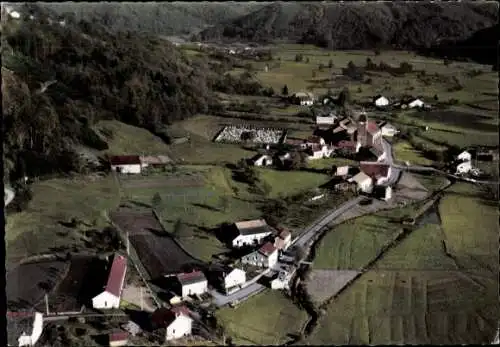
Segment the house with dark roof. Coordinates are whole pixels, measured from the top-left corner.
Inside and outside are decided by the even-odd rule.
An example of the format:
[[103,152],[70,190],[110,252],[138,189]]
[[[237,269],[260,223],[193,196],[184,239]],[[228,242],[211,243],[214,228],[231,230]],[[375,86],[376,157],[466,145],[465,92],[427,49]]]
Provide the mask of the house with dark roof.
[[272,268],[277,264],[278,260],[278,249],[271,242],[267,242],[258,249],[258,250],[247,255],[242,258],[241,260],[243,264],[249,264],[255,266],[267,268]]
[[189,273],[182,273],[177,275],[177,280],[180,285],[180,293],[183,298],[187,297],[191,295],[200,295],[208,291],[208,283],[207,279],[202,271],[194,271]]
[[93,308],[100,309],[104,309],[119,308],[121,296],[125,280],[127,268],[127,260],[124,256],[116,254],[114,257],[108,277],[107,283],[104,289],[104,291],[92,299]]
[[174,340],[191,335],[193,320],[191,317],[189,309],[184,306],[176,306],[169,309],[165,307],[162,307],[153,312],[151,319],[153,330],[165,330],[165,337],[166,341]]
[[368,176],[373,179],[375,185],[380,185],[386,182],[390,177],[392,169],[390,165],[376,162],[360,162],[360,170]]
[[257,220],[253,220],[237,222],[233,225],[232,231],[235,237],[233,238],[231,243],[233,247],[239,248],[240,247],[259,244],[264,238],[272,234],[274,230],[267,223],[264,219],[259,219]]
[[111,166],[111,170],[118,173],[131,174],[140,174],[142,170],[142,166],[140,156],[136,155],[126,155],[122,156],[109,156],[108,158]]
[[246,281],[246,272],[240,268],[219,264],[213,264],[210,269],[209,272],[210,281],[213,286],[222,292],[226,294],[230,294],[234,291],[239,290]]

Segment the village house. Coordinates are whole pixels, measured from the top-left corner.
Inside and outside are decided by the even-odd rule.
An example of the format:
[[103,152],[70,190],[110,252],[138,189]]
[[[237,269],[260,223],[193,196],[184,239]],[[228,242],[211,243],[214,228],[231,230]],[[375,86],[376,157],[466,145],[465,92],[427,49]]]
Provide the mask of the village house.
[[457,165],[455,174],[461,174],[468,173],[470,170],[471,172],[472,166],[471,161],[466,161],[462,162]]
[[349,153],[358,153],[361,147],[361,145],[359,142],[343,140],[335,144],[334,147],[336,149],[345,151]]
[[241,260],[243,264],[249,264],[255,266],[267,268],[272,268],[277,264],[278,260],[278,251],[271,242],[267,242],[258,249],[258,250],[251,253],[245,256]]
[[343,181],[335,183],[333,187],[335,191],[342,192],[349,192],[347,191],[355,192],[358,188],[356,182],[350,182]]
[[316,119],[316,124],[319,125],[334,125],[336,120],[336,117],[334,116],[317,116]]
[[349,173],[350,166],[337,166],[335,170],[335,176],[346,177]]
[[381,138],[382,134],[382,133],[376,122],[372,121],[368,121],[366,122],[367,142],[367,146],[373,146],[376,142],[377,140]]
[[142,330],[140,326],[135,322],[134,322],[131,320],[130,319],[127,323],[122,325],[121,327],[131,335],[134,336],[136,336],[142,332]]
[[249,246],[258,244],[266,237],[273,233],[273,229],[268,225],[264,219],[255,220],[243,221],[234,223],[232,232],[237,235],[232,241],[232,246],[236,248],[245,246]]
[[385,97],[381,95],[377,95],[374,99],[373,101],[375,106],[378,107],[384,107],[389,105],[389,100]]
[[276,277],[271,282],[271,289],[276,290],[285,289],[289,289],[289,284],[291,279],[296,271],[296,270],[289,271],[289,269],[281,269]]
[[114,257],[108,277],[107,283],[103,292],[92,299],[92,306],[96,309],[106,309],[119,308],[121,296],[125,279],[127,268],[127,260],[124,256],[116,254]]
[[119,331],[121,332],[114,332],[110,334],[109,335],[109,346],[111,347],[126,346],[128,343],[128,333],[124,331],[124,332]]
[[287,138],[284,143],[290,146],[297,147],[301,149],[303,149],[307,148],[307,142],[305,139],[291,138]]
[[276,160],[275,161],[279,164],[283,166],[285,165],[286,161],[291,159],[291,154],[288,152],[284,152],[286,153],[278,154],[275,156]]
[[166,329],[165,336],[166,341],[169,341],[181,338],[192,334],[193,319],[191,318],[189,309],[184,306],[177,306],[170,309],[163,307],[158,309],[152,314],[151,318],[153,329]]
[[166,166],[167,164],[171,162],[171,160],[168,156],[162,155],[153,156],[149,155],[144,155],[139,157],[142,169],[149,167],[157,168]]
[[307,138],[305,142],[307,147],[311,147],[315,145],[319,145],[322,146],[326,144],[325,140],[321,137],[316,135],[312,135]]
[[373,186],[371,177],[364,173],[364,172],[360,171],[360,172],[352,177],[352,178],[348,179],[348,183],[352,183],[350,182],[356,183],[357,187],[358,190],[365,193],[371,193]]
[[290,246],[291,242],[291,234],[289,230],[285,229],[281,229],[278,233],[274,238],[274,247],[280,251],[285,251]]
[[181,273],[176,276],[181,288],[180,292],[182,297],[185,298],[191,295],[200,295],[208,291],[208,283],[207,279],[204,274],[200,271],[194,271],[189,273]]
[[255,166],[271,166],[273,163],[272,157],[270,155],[264,154],[257,154],[257,155],[250,159],[250,163]]
[[375,186],[372,192],[375,198],[380,199],[385,201],[389,201],[392,197],[392,187],[388,186]]
[[360,170],[373,179],[375,185],[381,185],[388,181],[390,177],[392,168],[391,170],[391,165],[375,162],[360,162]]
[[246,281],[246,273],[244,270],[237,268],[224,268],[220,272],[219,280],[225,293],[230,293],[232,290],[240,288]]
[[129,174],[140,174],[142,171],[142,164],[139,155],[131,155],[129,156],[110,156],[109,161],[111,166],[111,170],[118,173]]
[[470,161],[472,160],[472,156],[470,152],[466,151],[464,151],[459,154],[458,153],[457,157],[456,157],[458,161],[467,162],[465,161]]
[[407,104],[407,107],[410,108],[420,108],[424,107],[424,102],[422,100],[418,98],[413,98],[415,99],[411,99]]
[[307,159],[310,160],[314,160],[319,159],[326,158],[330,157],[333,152],[333,148],[328,147],[330,146],[322,145],[315,145],[308,147],[306,150],[306,154],[308,155]]
[[380,126],[382,136],[392,137],[396,135],[399,131],[395,126],[389,123],[385,122],[383,122]]
[[12,316],[7,314],[6,330],[7,336],[7,346],[34,346],[42,335],[44,326],[44,319],[42,313],[35,311],[26,312],[26,315],[18,316]]
[[312,106],[314,102],[314,97],[312,93],[298,92],[293,95],[291,99],[294,104],[297,104],[303,106]]

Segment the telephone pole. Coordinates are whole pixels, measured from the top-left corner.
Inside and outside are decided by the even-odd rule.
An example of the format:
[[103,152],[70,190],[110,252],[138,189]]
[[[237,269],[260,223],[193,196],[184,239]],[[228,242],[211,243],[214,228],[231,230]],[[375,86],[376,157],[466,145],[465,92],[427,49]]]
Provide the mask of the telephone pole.
[[46,292],[45,297],[46,314],[48,316],[49,314],[49,308],[48,299],[48,295]]
[[129,233],[127,230],[126,237],[126,247],[127,255],[130,256],[130,246],[129,237]]
[[143,288],[141,285],[140,290],[140,299],[141,307],[141,311],[144,311],[143,296]]

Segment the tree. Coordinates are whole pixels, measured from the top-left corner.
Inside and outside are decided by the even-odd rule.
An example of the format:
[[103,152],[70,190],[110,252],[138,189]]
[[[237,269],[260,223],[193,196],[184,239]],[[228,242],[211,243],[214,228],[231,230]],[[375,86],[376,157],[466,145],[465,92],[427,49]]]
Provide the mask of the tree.
[[174,237],[179,238],[189,237],[191,236],[190,229],[183,223],[181,219],[177,219],[174,225],[173,232]]
[[287,96],[288,96],[289,92],[287,84],[286,86],[285,84],[282,90],[282,95]]
[[227,209],[229,205],[229,198],[226,196],[224,195],[220,197],[220,204],[223,211],[226,212]]
[[342,106],[344,106],[349,103],[351,98],[349,90],[345,87],[340,93],[338,99],[339,104]]
[[307,162],[306,156],[307,157],[306,153],[297,151],[295,151],[291,153],[290,161],[290,169],[300,169],[305,167]]
[[157,191],[152,198],[152,205],[155,210],[159,208],[161,206],[162,202],[162,200],[160,195]]
[[312,78],[316,78],[316,71],[313,70],[312,73]]
[[333,68],[334,64],[333,66],[333,61],[334,60],[330,59],[328,64],[328,68],[331,68],[329,69]]
[[320,71],[323,71],[324,67],[324,64],[322,63],[320,63],[318,67],[319,72]]
[[379,49],[375,49],[374,52],[375,56],[379,56],[381,52],[380,51]]
[[310,62],[309,58],[307,56],[305,62],[308,63]]
[[297,62],[302,62],[303,60],[303,55],[298,53],[297,55],[296,53],[295,60]]

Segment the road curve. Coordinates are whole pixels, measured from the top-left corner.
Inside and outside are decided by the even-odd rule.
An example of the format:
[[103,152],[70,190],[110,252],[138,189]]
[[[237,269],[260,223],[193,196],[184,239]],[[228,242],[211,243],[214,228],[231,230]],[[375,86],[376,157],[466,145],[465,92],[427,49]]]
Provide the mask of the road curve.
[[4,188],[4,205],[5,207],[9,205],[14,198],[15,197],[15,193],[11,188],[5,187]]

